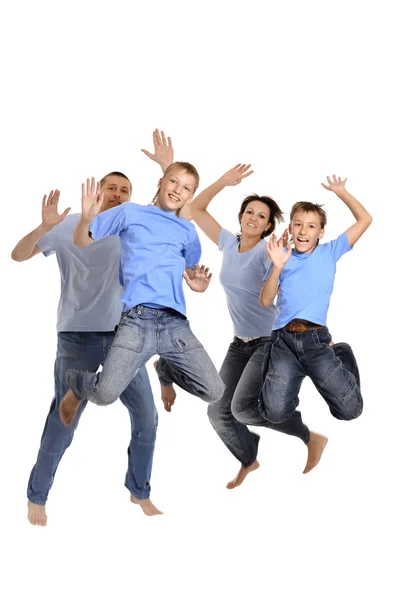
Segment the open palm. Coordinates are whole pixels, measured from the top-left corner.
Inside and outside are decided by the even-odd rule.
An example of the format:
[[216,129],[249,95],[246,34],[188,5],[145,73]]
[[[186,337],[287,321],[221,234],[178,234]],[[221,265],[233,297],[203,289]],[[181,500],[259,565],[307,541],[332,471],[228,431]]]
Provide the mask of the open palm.
[[71,208],[68,208],[61,214],[58,213],[58,203],[60,194],[60,190],[55,190],[50,192],[49,196],[44,195],[42,202],[42,222],[46,227],[51,228],[63,221],[67,214],[70,212]]

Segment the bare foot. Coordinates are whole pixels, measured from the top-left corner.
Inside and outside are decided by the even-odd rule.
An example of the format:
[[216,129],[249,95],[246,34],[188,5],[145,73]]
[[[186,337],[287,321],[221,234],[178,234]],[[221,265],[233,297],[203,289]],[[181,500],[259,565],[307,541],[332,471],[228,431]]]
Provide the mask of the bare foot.
[[70,388],[61,401],[59,411],[61,420],[67,428],[70,426],[75,416],[80,405],[81,401],[77,399],[72,390]]
[[27,518],[32,525],[47,526],[47,517],[45,509],[45,505],[41,505],[35,504],[28,500],[28,514]]
[[140,505],[145,515],[150,516],[160,515],[163,514],[161,511],[156,508],[149,498],[143,499],[139,499],[135,497],[134,497],[132,493],[130,497],[132,503],[139,505]]
[[309,441],[307,445],[308,451],[308,457],[306,465],[303,474],[305,474],[312,470],[318,464],[320,460],[326,445],[328,441],[328,438],[318,433],[310,432],[310,437]]
[[236,477],[225,486],[229,489],[233,489],[238,486],[241,485],[244,480],[249,473],[259,468],[260,464],[256,459],[252,464],[247,467],[241,467]]
[[[167,412],[171,412],[171,408],[175,402],[176,394],[173,385],[169,386],[165,386],[160,383],[161,391],[161,397],[164,407]],[[154,361],[154,368],[156,369],[158,361]]]

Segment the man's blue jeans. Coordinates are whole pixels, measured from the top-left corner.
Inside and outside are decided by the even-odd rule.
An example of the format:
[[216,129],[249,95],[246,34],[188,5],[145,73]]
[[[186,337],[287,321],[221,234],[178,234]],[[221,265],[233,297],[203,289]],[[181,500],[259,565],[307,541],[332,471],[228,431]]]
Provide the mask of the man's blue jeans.
[[135,376],[139,368],[144,365],[155,353],[164,358],[181,374],[184,390],[210,403],[217,401],[223,394],[224,386],[216,369],[206,351],[191,331],[188,320],[179,313],[171,309],[157,309],[139,305],[122,315],[115,338],[104,365],[102,372],[95,374],[70,369],[66,379],[78,400],[86,399],[100,405],[108,405],[115,401],[123,390]]
[[[65,451],[72,442],[74,432],[87,402],[82,402],[71,428],[64,427],[59,415],[59,404],[68,389],[65,373],[70,369],[84,369],[95,373],[100,365],[104,363],[115,336],[110,332],[60,332],[58,336],[58,342],[54,373],[55,377],[55,393],[45,425],[36,464],[32,469],[28,486],[28,499],[35,504],[45,504],[59,463]],[[128,450],[128,467],[125,485],[136,498],[148,498],[150,494],[150,482],[158,419],[147,371],[144,366],[130,384],[120,394],[121,400],[129,412],[131,423],[131,440]]]
[[339,343],[329,346],[332,339],[327,327],[323,327],[299,333],[293,333],[280,329],[272,332],[271,343],[266,346],[263,369],[264,379],[261,396],[261,411],[265,418],[275,423],[286,421],[294,412],[298,404],[298,395],[303,379],[308,375],[328,405],[331,413],[336,419],[351,420],[359,417],[363,409],[363,402],[360,390],[359,371],[351,347],[345,343]]

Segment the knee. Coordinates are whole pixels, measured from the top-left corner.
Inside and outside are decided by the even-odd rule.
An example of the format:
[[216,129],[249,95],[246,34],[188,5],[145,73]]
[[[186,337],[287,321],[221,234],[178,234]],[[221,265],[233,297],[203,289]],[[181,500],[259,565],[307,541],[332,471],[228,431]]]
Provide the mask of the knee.
[[218,402],[222,397],[225,390],[225,385],[220,378],[215,380],[213,384],[207,389],[202,399],[210,404],[214,404]]

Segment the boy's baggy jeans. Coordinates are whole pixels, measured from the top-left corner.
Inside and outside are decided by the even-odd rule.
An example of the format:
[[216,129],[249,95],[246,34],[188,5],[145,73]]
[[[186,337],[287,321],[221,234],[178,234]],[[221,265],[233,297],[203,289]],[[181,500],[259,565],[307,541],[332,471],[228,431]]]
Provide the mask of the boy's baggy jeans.
[[303,379],[308,375],[317,389],[327,403],[331,413],[336,419],[349,420],[359,417],[363,409],[363,403],[360,387],[359,373],[355,358],[349,344],[339,343],[329,346],[332,339],[327,326],[299,333],[293,333],[280,329],[272,332],[271,343],[266,347],[263,368],[264,381],[261,396],[261,408],[265,417],[275,423],[286,421],[294,412],[298,404],[298,395]]
[[139,369],[155,354],[165,358],[182,375],[183,389],[209,403],[217,401],[223,395],[224,385],[214,365],[203,347],[191,331],[189,322],[183,315],[172,309],[157,309],[139,305],[122,315],[115,338],[101,372],[96,374],[72,370],[67,373],[67,380],[76,397],[81,400],[85,398],[95,404],[106,405],[113,403],[134,377]]

